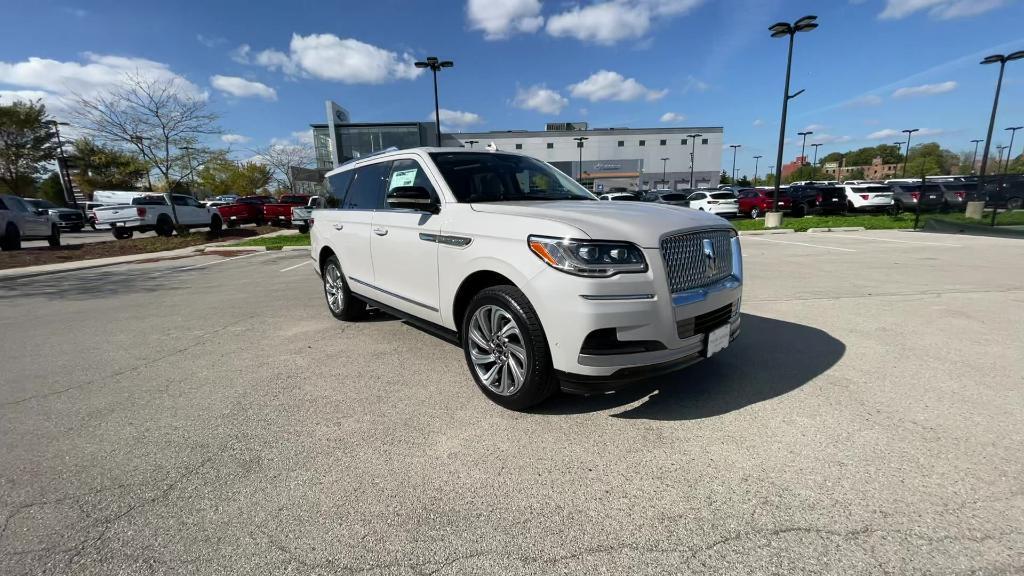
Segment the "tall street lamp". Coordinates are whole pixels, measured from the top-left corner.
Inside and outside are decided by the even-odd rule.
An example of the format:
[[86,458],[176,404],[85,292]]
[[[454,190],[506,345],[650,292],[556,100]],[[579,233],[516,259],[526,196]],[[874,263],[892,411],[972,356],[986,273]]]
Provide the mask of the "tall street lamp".
[[996,167],[998,171],[1002,164],[1003,155],[1003,151],[1008,147],[1004,145],[998,145],[996,146],[998,153],[998,158]]
[[[985,191],[984,182],[987,166],[995,120],[997,112],[1003,77],[1006,63],[1010,61],[1018,60],[1024,57],[1024,50],[1020,50],[1006,55],[997,54],[988,56],[980,62],[984,65],[998,63],[1000,64],[998,77],[996,87],[984,149],[978,179],[978,189],[981,193]],[[997,211],[993,206],[992,221],[994,225]]]
[[976,172],[976,163],[977,159],[978,147],[979,143],[984,140],[979,139],[975,139],[970,141],[975,144],[974,154],[973,154],[971,166],[971,172],[974,173]]
[[698,133],[694,134],[686,134],[687,138],[691,139],[690,167],[690,188],[691,190],[695,189],[694,182],[695,149],[696,142],[696,138],[701,137],[703,134]]
[[583,172],[582,165],[582,154],[584,146],[584,142],[590,138],[583,136],[575,137],[572,139],[576,141],[579,154],[579,158],[578,162],[579,166],[578,171],[578,182],[582,182],[582,176]]
[[480,142],[477,140],[467,140],[466,143],[467,144],[469,145],[471,149],[474,147],[474,144]]
[[812,148],[814,148],[812,164],[812,179],[814,175],[814,167],[816,166],[816,162],[818,150],[824,144],[820,143],[812,144]]
[[806,164],[805,154],[806,138],[809,135],[813,134],[813,131],[806,131],[804,132],[798,132],[798,136],[802,136],[802,142],[800,158],[800,173],[802,177],[804,173],[803,168]]
[[732,184],[735,185],[736,183],[736,167],[735,169],[736,162],[736,158],[737,150],[742,146],[737,144],[733,144],[735,145],[730,145],[733,151],[733,157],[731,174]]
[[58,166],[58,170],[66,201],[69,197],[73,205],[77,208],[78,206],[77,199],[74,194],[72,183],[67,166],[67,160],[65,155],[62,141],[59,130],[59,126],[67,126],[71,124],[50,119],[47,123],[53,127],[58,146],[59,159]]
[[[768,27],[772,37],[777,38],[787,36],[789,40],[787,62],[784,87],[784,94],[781,117],[776,166],[781,166],[782,163],[788,106],[788,101],[796,97],[804,91],[803,89],[793,94],[789,94],[794,37],[797,32],[803,32],[812,30],[817,27],[816,16],[810,15],[799,19],[793,23],[780,22]],[[781,179],[776,177],[773,197],[772,212],[777,214]],[[781,224],[781,217],[766,217],[766,228],[771,221],[774,228]]]
[[1012,148],[1014,140],[1015,132],[1020,129],[1024,128],[1024,126],[1018,126],[1014,127],[1009,127],[1004,129],[1011,132],[1011,137],[1010,142],[1007,148],[1007,156],[1005,165],[1003,171],[1004,173],[1008,173],[1010,162],[1012,158]]
[[902,176],[905,177],[911,149],[911,135],[920,129],[914,128],[916,129],[905,129],[901,131],[907,134],[906,151],[904,162],[904,166]]
[[436,56],[430,56],[424,61],[418,61],[414,63],[417,68],[430,68],[433,75],[433,80],[435,107],[435,118],[437,142],[437,146],[441,146],[441,130],[439,116],[439,106],[437,82],[437,72],[443,68],[449,68],[454,66],[454,62],[446,60],[441,62]]
[[663,185],[667,186],[667,180],[666,176],[667,162],[670,159],[667,157],[660,158],[662,159],[663,165],[663,170],[662,181]]
[[755,160],[755,170],[753,184],[755,186],[757,185],[758,173],[759,159],[763,156],[759,155],[752,156]]

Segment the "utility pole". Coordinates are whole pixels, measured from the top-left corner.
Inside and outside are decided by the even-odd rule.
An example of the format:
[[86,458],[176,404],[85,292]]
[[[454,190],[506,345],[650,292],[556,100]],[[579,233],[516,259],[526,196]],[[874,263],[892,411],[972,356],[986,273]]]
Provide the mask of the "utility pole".
[[698,133],[694,134],[688,134],[687,138],[691,139],[690,167],[690,188],[691,190],[695,189],[694,182],[695,149],[696,142],[696,138],[701,137],[703,134]]
[[907,134],[906,151],[904,162],[904,166],[902,174],[904,178],[906,175],[907,166],[909,159],[909,154],[911,150],[911,137],[913,133],[920,130],[916,128],[914,129],[905,129],[901,131]]
[[733,151],[733,156],[731,176],[732,183],[735,187],[736,183],[736,167],[735,169],[737,151],[742,145],[735,144],[730,146]]
[[759,159],[763,156],[759,155],[752,156],[755,160],[755,170],[753,184],[755,187],[757,184]]

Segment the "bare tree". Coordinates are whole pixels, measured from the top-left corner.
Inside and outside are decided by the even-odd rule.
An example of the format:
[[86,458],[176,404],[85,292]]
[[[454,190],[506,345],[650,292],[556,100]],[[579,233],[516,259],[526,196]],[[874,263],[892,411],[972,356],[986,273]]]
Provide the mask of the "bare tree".
[[163,180],[175,225],[178,221],[171,193],[181,182],[192,178],[196,166],[195,145],[204,136],[221,133],[217,125],[218,115],[211,111],[206,101],[190,93],[182,80],[176,77],[162,78],[147,78],[137,73],[127,76],[119,87],[91,96],[78,96],[76,109],[72,114],[75,123],[96,139],[136,150],[148,165],[148,170],[155,170]]
[[275,180],[280,187],[287,188],[290,192],[294,192],[294,182],[291,167],[309,168],[313,166],[315,161],[315,153],[313,147],[307,144],[273,144],[266,147],[251,149],[255,156],[254,160],[270,167],[273,171]]

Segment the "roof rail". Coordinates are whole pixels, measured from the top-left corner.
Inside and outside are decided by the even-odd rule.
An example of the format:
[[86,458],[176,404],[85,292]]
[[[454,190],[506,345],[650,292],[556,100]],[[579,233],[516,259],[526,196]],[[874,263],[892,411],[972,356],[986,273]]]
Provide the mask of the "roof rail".
[[390,147],[359,157],[350,159],[338,165],[338,167],[344,166],[348,164],[387,153],[394,152],[400,149],[394,146],[388,146]]

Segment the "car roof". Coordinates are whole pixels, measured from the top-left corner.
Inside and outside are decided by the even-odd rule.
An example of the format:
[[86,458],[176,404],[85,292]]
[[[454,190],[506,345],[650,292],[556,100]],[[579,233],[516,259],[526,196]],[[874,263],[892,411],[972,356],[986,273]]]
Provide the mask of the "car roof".
[[525,154],[504,150],[489,150],[485,148],[443,147],[414,147],[395,150],[383,151],[367,156],[347,161],[336,168],[325,174],[325,178],[358,167],[401,156],[412,154],[424,156],[436,153],[478,153],[497,153],[520,156],[529,156]]

